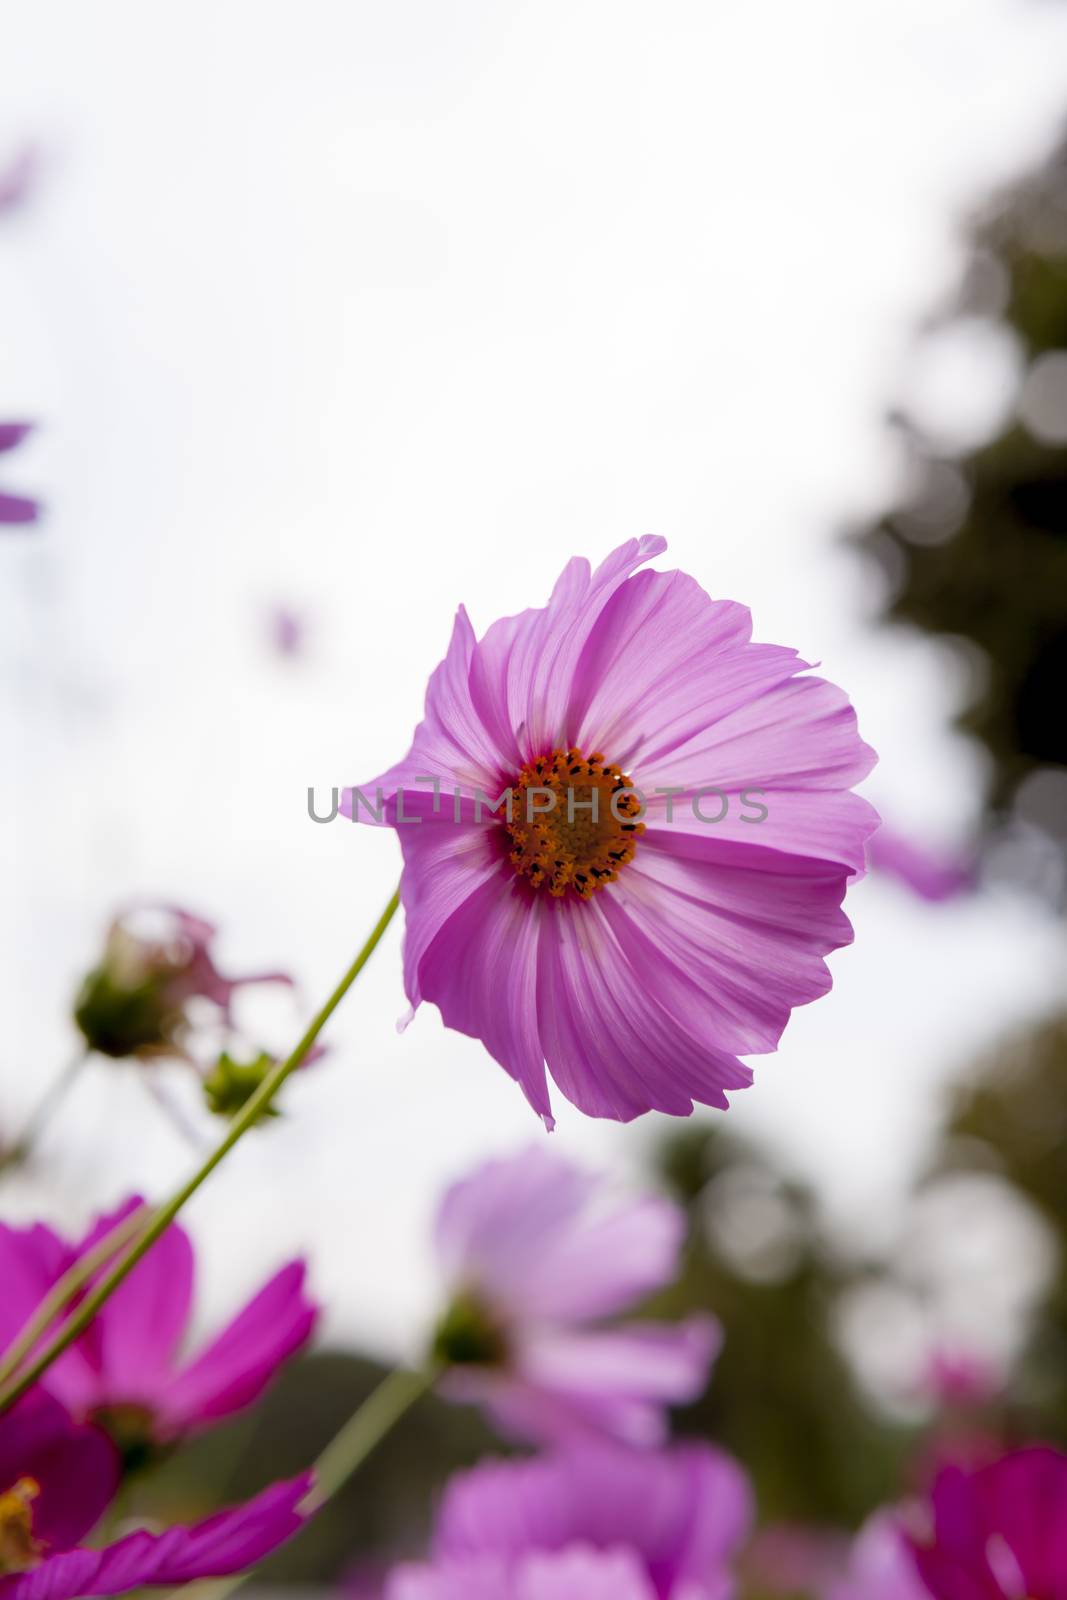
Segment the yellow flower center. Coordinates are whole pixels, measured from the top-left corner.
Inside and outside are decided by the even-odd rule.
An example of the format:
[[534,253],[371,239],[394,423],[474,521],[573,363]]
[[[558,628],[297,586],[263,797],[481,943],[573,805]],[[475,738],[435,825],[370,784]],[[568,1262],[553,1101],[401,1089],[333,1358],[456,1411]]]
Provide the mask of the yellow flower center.
[[637,820],[642,809],[629,778],[596,751],[586,758],[577,748],[555,751],[522,767],[513,788],[511,819],[506,826],[512,845],[509,858],[518,875],[527,877],[535,889],[547,884],[550,894],[560,898],[568,888],[585,900],[617,878],[621,869],[633,858],[644,824]]
[[40,1495],[40,1486],[31,1477],[19,1479],[12,1489],[0,1496],[0,1576],[26,1571],[38,1562],[43,1548],[33,1536],[33,1503]]

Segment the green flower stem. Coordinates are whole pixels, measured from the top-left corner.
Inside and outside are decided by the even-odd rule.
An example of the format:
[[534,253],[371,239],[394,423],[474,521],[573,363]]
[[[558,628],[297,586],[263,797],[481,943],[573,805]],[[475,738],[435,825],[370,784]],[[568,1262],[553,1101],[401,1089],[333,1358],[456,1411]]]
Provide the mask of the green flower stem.
[[314,1018],[290,1056],[276,1065],[230,1124],[225,1136],[188,1182],[152,1214],[151,1219],[96,1286],[86,1296],[72,1316],[28,1367],[6,1382],[0,1392],[0,1415],[7,1411],[80,1336],[104,1304],[237,1143],[271,1103],[280,1088],[305,1059],[321,1031],[375,950],[399,905],[399,889],[394,894],[355,960]]
[[[416,1402],[432,1388],[438,1372],[431,1367],[421,1371],[396,1369],[380,1381],[322,1452],[313,1467],[315,1482],[301,1509],[311,1516],[341,1490],[376,1447]],[[224,1600],[257,1574],[254,1567],[224,1579],[199,1583],[192,1587],[197,1600]],[[184,1591],[175,1589],[163,1599],[174,1600]]]
[[398,1369],[390,1373],[376,1386],[323,1451],[314,1465],[315,1483],[303,1506],[309,1512],[316,1511],[340,1490],[397,1422],[432,1386],[437,1375],[435,1369],[429,1368],[421,1371]]

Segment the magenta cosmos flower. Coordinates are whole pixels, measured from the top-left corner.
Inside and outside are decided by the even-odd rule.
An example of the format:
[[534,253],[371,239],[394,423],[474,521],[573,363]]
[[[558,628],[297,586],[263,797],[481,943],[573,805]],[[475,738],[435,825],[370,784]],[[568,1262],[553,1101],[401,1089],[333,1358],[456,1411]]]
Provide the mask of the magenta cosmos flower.
[[1067,1456],[1049,1447],[1035,1447],[1013,1453],[992,1464],[968,1470],[952,1465],[941,1470],[932,1490],[932,1537],[909,1540],[920,1577],[935,1600],[1067,1600]]
[[729,1567],[751,1524],[751,1496],[746,1477],[733,1460],[706,1446],[693,1444],[662,1451],[629,1451],[616,1446],[585,1447],[530,1461],[490,1462],[455,1478],[446,1491],[439,1514],[430,1566],[401,1569],[387,1593],[390,1600],[431,1600],[479,1591],[463,1590],[458,1580],[465,1574],[498,1571],[507,1582],[484,1593],[495,1597],[524,1596],[532,1562],[591,1552],[627,1562],[629,1587],[618,1592],[658,1600],[727,1600],[735,1588]]
[[551,1126],[546,1064],[562,1093],[585,1113],[627,1121],[651,1109],[688,1115],[694,1101],[725,1108],[727,1091],[752,1081],[738,1056],[774,1050],[793,1007],[825,994],[831,982],[823,957],[852,938],[841,905],[847,883],[863,867],[864,841],[878,820],[870,805],[849,791],[874,763],[845,694],[821,679],[801,676],[807,665],[791,649],[753,642],[747,608],[710,597],[686,573],[635,570],[666,548],[662,538],[642,538],[621,546],[593,573],[584,558],[568,563],[547,606],[499,621],[478,641],[461,607],[447,655],[429,682],[424,717],[405,760],[345,797],[348,811],[396,826],[404,854],[405,986],[412,1005],[433,1001],[448,1026],[480,1039]]
[[[190,1360],[180,1354],[192,1310],[194,1263],[191,1241],[180,1227],[172,1225],[107,1301],[84,1336],[47,1371],[46,1386],[77,1418],[91,1420],[107,1430],[132,1465],[153,1449],[228,1416],[256,1400],[282,1363],[308,1342],[318,1313],[304,1293],[305,1265],[294,1261],[277,1273],[219,1335]],[[0,1224],[0,1347],[9,1347],[50,1288],[75,1261],[142,1203],[134,1198],[114,1214],[101,1218],[82,1241],[71,1246],[43,1224],[22,1230]]]
[[117,916],[109,926],[101,963],[85,978],[75,1004],[74,1017],[90,1049],[118,1059],[133,1055],[186,1054],[187,1040],[193,1025],[188,1007],[197,1001],[208,1001],[226,1026],[232,1023],[231,1006],[236,990],[251,983],[293,983],[288,975],[277,971],[231,979],[218,970],[211,949],[217,929],[204,919],[176,906],[142,906]]
[[436,1245],[452,1297],[435,1337],[435,1357],[448,1368],[441,1386],[453,1399],[483,1403],[507,1434],[536,1442],[612,1436],[640,1445],[658,1444],[666,1434],[665,1408],[692,1400],[702,1391],[721,1336],[717,1321],[697,1315],[680,1324],[640,1321],[608,1326],[605,1322],[674,1278],[686,1225],[681,1209],[659,1196],[613,1199],[599,1179],[542,1150],[535,1148],[513,1158],[490,1162],[447,1191],[437,1218]]
[[[40,510],[39,504],[34,500],[0,490],[0,525],[23,525],[35,522],[38,518]],[[13,450],[23,441],[32,430],[32,424],[21,422],[0,422],[0,455]]]
[[0,1420],[0,1600],[72,1600],[78,1596],[114,1595],[150,1585],[173,1585],[236,1572],[260,1560],[303,1526],[306,1517],[301,1508],[312,1486],[311,1475],[276,1485],[251,1501],[193,1526],[172,1527],[160,1535],[137,1531],[115,1543],[98,1548],[79,1547],[103,1516],[119,1485],[120,1467],[112,1445],[95,1429],[74,1424],[57,1402],[38,1390]]

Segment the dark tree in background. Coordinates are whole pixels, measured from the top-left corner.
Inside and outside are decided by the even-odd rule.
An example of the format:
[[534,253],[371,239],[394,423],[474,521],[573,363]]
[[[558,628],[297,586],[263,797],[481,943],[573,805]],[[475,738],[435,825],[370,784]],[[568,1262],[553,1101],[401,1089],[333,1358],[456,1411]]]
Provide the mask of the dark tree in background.
[[1041,168],[995,198],[972,223],[969,267],[949,318],[972,316],[1001,318],[1017,338],[1024,374],[1009,423],[1003,434],[970,453],[949,454],[905,416],[898,418],[914,456],[916,490],[855,539],[883,568],[890,584],[887,618],[963,641],[981,653],[973,698],[960,717],[960,725],[984,744],[991,761],[986,798],[989,838],[1004,869],[1040,882],[1045,891],[1062,901],[1067,840],[1067,141]]

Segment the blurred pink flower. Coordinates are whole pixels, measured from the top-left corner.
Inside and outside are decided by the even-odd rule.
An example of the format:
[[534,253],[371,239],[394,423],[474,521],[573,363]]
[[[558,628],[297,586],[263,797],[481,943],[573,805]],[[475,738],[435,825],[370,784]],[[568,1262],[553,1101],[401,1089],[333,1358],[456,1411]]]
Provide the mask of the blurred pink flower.
[[870,838],[867,845],[869,862],[874,870],[896,878],[922,900],[935,903],[958,899],[974,891],[977,883],[977,860],[974,853],[935,851],[913,838],[883,825]]
[[[180,1354],[191,1316],[194,1281],[194,1254],[187,1234],[174,1223],[103,1306],[89,1330],[47,1371],[45,1385],[76,1417],[95,1422],[111,1435],[132,1464],[152,1449],[222,1419],[254,1402],[280,1367],[309,1341],[318,1311],[304,1293],[306,1266],[298,1260],[282,1268],[207,1347],[189,1361]],[[100,1218],[84,1239],[72,1246],[43,1224],[20,1230],[0,1223],[0,1349],[9,1347],[53,1284],[79,1259],[143,1202],[134,1197],[114,1214]]]
[[191,1027],[189,1004],[201,999],[210,1002],[226,1024],[232,1023],[231,1007],[234,993],[243,986],[260,983],[293,984],[289,974],[272,972],[230,979],[217,969],[210,949],[217,931],[211,923],[177,906],[140,906],[117,916],[109,926],[102,961],[86,978],[76,999],[74,1017],[90,1049],[117,1058],[133,1055],[186,1054],[185,1041]]
[[883,1511],[870,1518],[856,1537],[849,1555],[845,1574],[825,1591],[826,1600],[930,1600],[929,1592],[921,1581],[911,1552],[905,1540],[899,1519],[894,1512]]
[[694,1316],[681,1323],[637,1321],[607,1326],[603,1324],[673,1278],[686,1231],[683,1211],[662,1197],[647,1196],[611,1201],[601,1180],[539,1149],[489,1163],[449,1189],[439,1210],[436,1247],[452,1292],[451,1305],[437,1328],[435,1355],[447,1368],[442,1391],[458,1400],[482,1403],[506,1433],[538,1442],[610,1435],[641,1446],[660,1443],[666,1434],[665,1408],[693,1400],[703,1389],[722,1336],[718,1323],[709,1316]]
[[[649,1596],[649,1600],[725,1600],[735,1591],[730,1566],[752,1520],[751,1494],[745,1474],[732,1459],[704,1445],[692,1444],[665,1451],[632,1451],[616,1446],[587,1446],[534,1460],[488,1462],[453,1479],[444,1496],[437,1522],[431,1566],[409,1569],[386,1591],[390,1600],[431,1600],[480,1592],[461,1588],[464,1575],[496,1572],[499,1587],[485,1589],[486,1596],[523,1596],[540,1592],[527,1586],[534,1561],[596,1551],[620,1561],[627,1558],[626,1587],[617,1593]],[[571,1594],[571,1589],[545,1590],[545,1594]]]
[[0,170],[0,212],[13,210],[24,202],[32,191],[40,165],[40,153],[37,146],[26,144]]
[[[0,525],[24,525],[35,522],[39,518],[40,506],[35,500],[0,491]],[[0,422],[0,454],[14,450],[32,430],[33,424],[22,422]]]
[[[429,679],[423,719],[406,758],[344,801],[350,811],[383,790],[383,820],[397,828],[404,855],[405,985],[412,1007],[433,1001],[448,1026],[481,1040],[551,1126],[546,1063],[563,1094],[587,1114],[627,1121],[651,1109],[688,1115],[695,1101],[726,1108],[726,1091],[750,1084],[753,1074],[738,1056],[775,1050],[792,1009],[825,993],[832,983],[823,957],[853,937],[841,907],[847,883],[864,866],[863,843],[878,819],[867,802],[850,792],[874,764],[845,694],[822,679],[800,676],[808,667],[792,649],[753,642],[747,608],[710,597],[686,573],[635,570],[665,549],[665,540],[649,537],[623,544],[593,573],[584,558],[568,563],[547,606],[496,622],[479,641],[461,607],[446,658]],[[513,814],[487,809],[510,788]]]
[[270,642],[275,652],[284,657],[296,657],[304,652],[307,634],[307,625],[305,617],[289,604],[278,604],[271,609],[268,617]]
[[993,1463],[970,1470],[956,1466],[945,1467],[936,1479],[931,1496],[932,1528],[930,1538],[911,1537],[909,1541],[921,1579],[934,1600],[1062,1600],[1067,1596],[1067,1456],[1049,1447],[1031,1447],[1007,1455]]
[[963,1409],[982,1406],[1002,1391],[1005,1374],[989,1359],[962,1348],[939,1347],[933,1351],[920,1383],[921,1392],[942,1408]]
[[635,1557],[622,1549],[603,1552],[578,1547],[556,1553],[531,1552],[508,1562],[489,1556],[431,1566],[405,1565],[397,1569],[387,1583],[384,1600],[656,1600],[655,1593]]
[[109,1505],[120,1481],[116,1455],[102,1434],[71,1422],[59,1404],[38,1390],[0,1420],[0,1600],[62,1600],[124,1593],[149,1585],[175,1585],[238,1571],[258,1561],[301,1528],[306,1519],[300,1508],[312,1485],[311,1475],[274,1486],[249,1502],[191,1526],[175,1526],[158,1535],[138,1531],[102,1548],[81,1548]]

